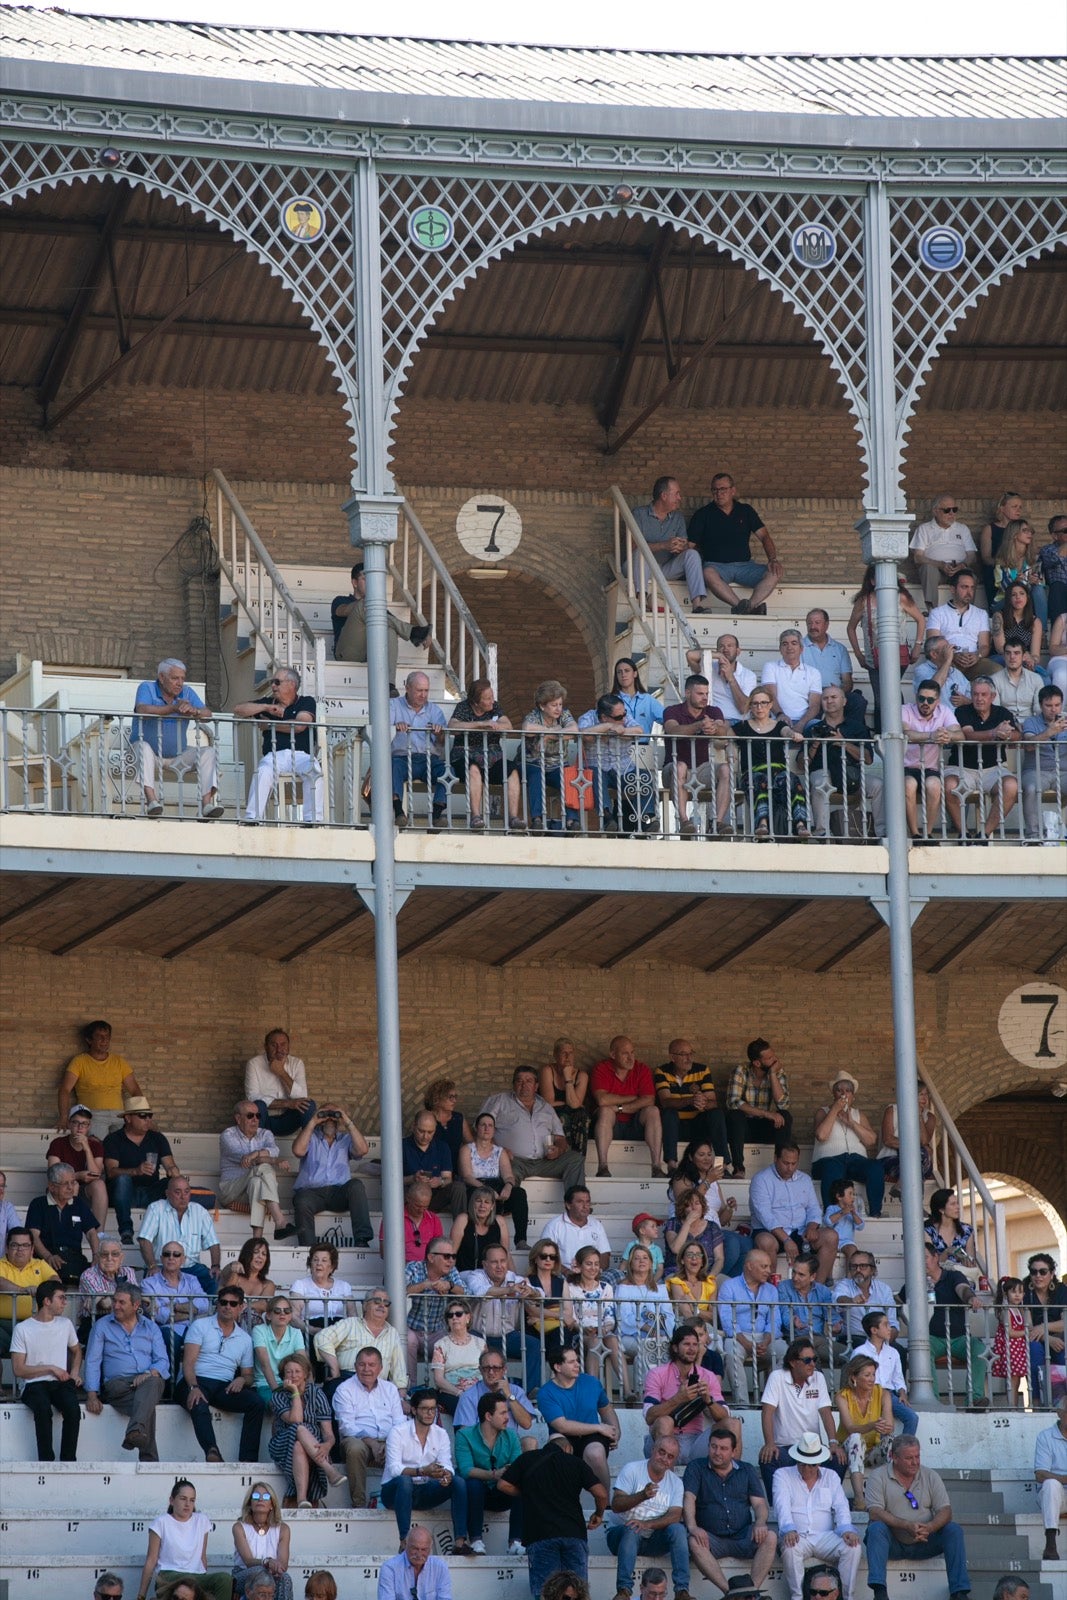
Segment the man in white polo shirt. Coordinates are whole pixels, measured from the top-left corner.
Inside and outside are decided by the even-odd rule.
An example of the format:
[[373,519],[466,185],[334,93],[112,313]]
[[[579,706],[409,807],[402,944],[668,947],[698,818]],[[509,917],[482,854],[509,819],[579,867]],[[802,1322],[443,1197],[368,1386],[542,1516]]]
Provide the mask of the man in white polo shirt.
[[936,498],[930,519],[915,527],[910,543],[927,607],[937,606],[939,586],[944,581],[952,581],[958,573],[964,571],[977,572],[978,557],[977,548],[969,528],[957,519],[959,508],[954,495],[942,494]]
[[568,1187],[564,1197],[564,1211],[544,1228],[542,1237],[556,1243],[559,1248],[564,1271],[574,1270],[576,1253],[585,1246],[594,1245],[600,1253],[602,1269],[607,1270],[611,1263],[611,1247],[606,1233],[601,1223],[590,1215],[592,1207],[590,1192],[585,1184]]
[[971,683],[977,676],[993,676],[997,664],[989,659],[991,626],[988,612],[974,605],[976,580],[972,571],[958,571],[952,581],[953,594],[949,602],[930,611],[927,621],[927,634],[939,634],[953,646],[953,663]]
[[779,636],[780,659],[763,664],[761,683],[771,689],[774,701],[773,710],[785,717],[797,731],[820,715],[823,683],[819,670],[803,662],[803,637],[797,629],[785,629]]

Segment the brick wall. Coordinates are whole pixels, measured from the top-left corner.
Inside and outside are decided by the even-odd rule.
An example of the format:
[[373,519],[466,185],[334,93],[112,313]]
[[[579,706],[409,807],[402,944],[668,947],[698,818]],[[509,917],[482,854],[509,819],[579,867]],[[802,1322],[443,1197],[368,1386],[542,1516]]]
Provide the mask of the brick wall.
[[[401,1035],[405,1114],[414,1112],[424,1083],[443,1071],[457,1078],[466,1110],[506,1080],[515,1063],[548,1059],[554,1037],[567,1032],[588,1064],[600,1057],[614,1031],[630,1030],[640,1056],[658,1065],[672,1036],[689,1031],[724,1089],[727,1072],[757,1033],[772,1039],[791,1076],[797,1129],[806,1138],[832,1073],[844,1064],[861,1080],[861,1103],[874,1120],[894,1097],[889,976],[870,973],[806,974],[737,968],[708,979],[691,969],[631,961],[612,971],[561,963],[515,964],[505,969],[422,956],[401,963]],[[54,1090],[65,1061],[79,1048],[77,1030],[89,1017],[104,1015],[114,1026],[115,1042],[160,1110],[161,1126],[179,1129],[223,1127],[241,1087],[241,1067],[270,1026],[287,1026],[315,1091],[342,1094],[367,1130],[378,1130],[373,964],[336,955],[309,955],[285,967],[227,951],[164,962],[117,951],[89,951],[60,958],[8,944],[0,971],[0,1014],[6,1039],[2,1125],[46,1124],[54,1112]],[[1023,979],[999,966],[980,972],[916,980],[919,1053],[955,1116],[994,1093],[1035,1080],[996,1044],[995,1019],[1001,998]],[[982,1164],[1028,1177],[1054,1200],[1050,1169],[1026,1166],[1022,1140],[1002,1153],[993,1145]]]

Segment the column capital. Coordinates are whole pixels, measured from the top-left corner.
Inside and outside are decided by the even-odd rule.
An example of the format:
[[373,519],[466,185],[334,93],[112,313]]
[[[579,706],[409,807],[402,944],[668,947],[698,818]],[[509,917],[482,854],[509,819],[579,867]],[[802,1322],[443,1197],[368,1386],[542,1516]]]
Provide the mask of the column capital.
[[884,513],[870,512],[853,526],[860,536],[862,559],[868,564],[875,561],[893,561],[901,563],[907,560],[909,552],[908,533],[914,518],[906,511]]
[[368,495],[355,494],[343,504],[342,510],[348,519],[351,543],[357,548],[369,545],[391,545],[397,541],[399,515],[403,500],[401,496],[393,494]]

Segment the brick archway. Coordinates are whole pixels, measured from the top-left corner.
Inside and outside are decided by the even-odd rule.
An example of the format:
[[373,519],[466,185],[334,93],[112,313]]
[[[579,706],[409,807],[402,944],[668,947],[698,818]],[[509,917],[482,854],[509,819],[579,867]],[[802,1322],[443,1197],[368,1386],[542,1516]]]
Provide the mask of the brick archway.
[[505,712],[516,725],[534,704],[534,690],[545,678],[558,678],[568,690],[568,707],[576,717],[595,703],[597,684],[605,669],[604,661],[594,659],[579,610],[536,578],[513,568],[506,577],[482,581],[458,572],[456,582],[487,636],[498,644],[500,700]]

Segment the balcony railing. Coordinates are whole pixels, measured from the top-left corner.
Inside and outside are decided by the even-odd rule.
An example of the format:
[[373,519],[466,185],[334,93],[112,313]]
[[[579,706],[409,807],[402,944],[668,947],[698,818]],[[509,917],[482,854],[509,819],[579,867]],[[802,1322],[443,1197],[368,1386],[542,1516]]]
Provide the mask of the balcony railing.
[[[737,731],[710,736],[616,733],[606,727],[499,731],[455,723],[394,735],[392,778],[398,824],[443,833],[545,834],[713,839],[874,843],[883,838],[884,787],[881,738],[858,741],[744,737]],[[204,794],[217,787],[225,822],[369,827],[369,732],[366,724],[319,723],[306,727],[292,750],[287,726],[217,715],[203,721],[139,719],[131,714],[0,708],[0,812],[202,820]],[[955,764],[960,746],[937,749],[934,765],[905,777],[910,820],[917,844],[1061,843],[1067,802],[1067,749],[1038,740],[1010,746],[998,765],[976,770]],[[151,766],[159,766],[154,806],[145,792]]]

